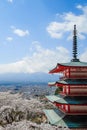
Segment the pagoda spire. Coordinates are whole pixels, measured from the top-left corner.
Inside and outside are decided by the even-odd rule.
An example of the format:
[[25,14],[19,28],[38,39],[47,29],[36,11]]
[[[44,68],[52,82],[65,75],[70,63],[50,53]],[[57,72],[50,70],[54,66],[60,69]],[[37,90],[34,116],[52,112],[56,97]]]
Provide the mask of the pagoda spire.
[[80,60],[78,59],[77,58],[77,34],[76,25],[74,25],[73,36],[73,57],[72,61],[77,62]]

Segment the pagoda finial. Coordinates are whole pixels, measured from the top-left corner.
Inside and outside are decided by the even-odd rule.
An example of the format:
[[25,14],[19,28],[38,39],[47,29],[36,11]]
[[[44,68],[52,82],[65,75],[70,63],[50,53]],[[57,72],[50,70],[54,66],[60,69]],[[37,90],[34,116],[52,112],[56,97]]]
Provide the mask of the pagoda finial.
[[72,61],[78,62],[80,60],[78,59],[77,58],[77,34],[76,25],[74,25],[73,36],[73,57]]

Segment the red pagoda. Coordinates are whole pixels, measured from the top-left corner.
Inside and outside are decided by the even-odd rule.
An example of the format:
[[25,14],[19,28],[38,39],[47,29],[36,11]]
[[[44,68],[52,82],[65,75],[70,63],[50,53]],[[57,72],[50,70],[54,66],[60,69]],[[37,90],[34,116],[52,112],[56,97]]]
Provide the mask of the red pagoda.
[[59,127],[66,128],[66,127],[70,129],[82,129],[86,130],[87,126],[87,63],[85,62],[81,62],[77,57],[77,36],[76,25],[74,25],[73,38],[73,59],[68,63],[58,63],[56,67],[49,72],[50,74],[57,73],[62,73],[62,75],[58,82],[50,83],[47,85],[52,86],[56,86],[58,90],[59,87],[61,91],[56,95],[51,95],[45,97],[56,106],[54,110],[50,109],[48,110],[44,110],[45,113],[48,119],[51,124],[56,125]]

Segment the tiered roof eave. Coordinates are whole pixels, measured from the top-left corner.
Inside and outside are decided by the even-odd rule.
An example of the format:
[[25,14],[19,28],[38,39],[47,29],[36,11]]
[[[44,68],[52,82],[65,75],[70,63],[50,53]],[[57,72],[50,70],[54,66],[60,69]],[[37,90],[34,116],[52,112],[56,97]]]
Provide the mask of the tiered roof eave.
[[[45,97],[51,102],[55,104],[56,103],[60,104],[64,104],[67,105],[65,104],[71,105],[69,104],[74,105],[83,105],[81,104],[85,105],[83,104],[87,105],[87,100],[83,100],[85,99],[83,98],[79,99],[78,97],[75,99],[71,97],[67,97],[63,98],[61,94],[61,96],[59,95],[50,95]],[[87,97],[85,98],[87,99]]]
[[59,87],[57,86],[62,87],[65,85],[69,85],[72,86],[72,85],[76,86],[79,85],[77,86],[83,85],[87,85],[87,80],[81,81],[83,80],[72,80],[68,79],[70,80],[60,80],[56,82],[50,82],[49,81],[48,86],[52,87],[50,86],[54,86]]
[[64,63],[57,63],[56,67],[48,72],[51,74],[56,73],[60,73],[66,69],[69,68],[73,67],[71,68],[76,67],[76,68],[79,67],[83,67],[83,68],[87,67],[87,62],[83,62],[77,61],[79,62],[70,61],[72,62]]

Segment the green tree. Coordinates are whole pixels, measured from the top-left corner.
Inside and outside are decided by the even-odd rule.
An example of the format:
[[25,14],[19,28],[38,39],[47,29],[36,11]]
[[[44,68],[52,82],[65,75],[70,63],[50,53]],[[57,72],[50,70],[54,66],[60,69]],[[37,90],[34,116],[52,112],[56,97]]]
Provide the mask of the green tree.
[[55,95],[57,95],[62,91],[62,87],[58,87],[55,91]]

